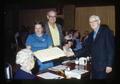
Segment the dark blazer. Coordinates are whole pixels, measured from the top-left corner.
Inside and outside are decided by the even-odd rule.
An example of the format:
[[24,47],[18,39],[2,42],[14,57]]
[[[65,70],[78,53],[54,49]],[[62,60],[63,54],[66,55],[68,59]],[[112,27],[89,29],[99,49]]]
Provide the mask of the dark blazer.
[[95,39],[93,41],[93,36],[94,32],[92,31],[89,36],[87,40],[83,43],[83,49],[79,51],[78,55],[81,56],[88,55],[92,57],[91,61],[92,65],[92,69],[93,68],[96,70],[105,70],[106,66],[112,67],[113,60],[114,56],[114,37],[111,31],[109,30],[111,29],[100,27],[98,31]]
[[[62,45],[64,39],[63,38],[62,30],[62,26],[60,24],[56,24],[60,35],[60,41],[61,45],[60,46]],[[51,34],[48,23],[49,22],[45,23],[45,30],[46,34],[50,35],[52,38]],[[52,41],[53,41],[53,40],[52,39]]]
[[24,80],[29,79],[36,79],[35,75],[28,73],[20,69],[19,68],[16,72],[15,77],[14,75],[14,79],[20,79]]

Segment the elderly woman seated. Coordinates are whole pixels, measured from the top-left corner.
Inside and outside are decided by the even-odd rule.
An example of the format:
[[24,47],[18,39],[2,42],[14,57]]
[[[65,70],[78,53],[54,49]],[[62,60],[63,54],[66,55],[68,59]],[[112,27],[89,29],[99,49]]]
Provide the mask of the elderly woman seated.
[[16,64],[19,64],[20,65],[20,69],[17,70],[15,74],[14,79],[35,79],[35,75],[32,74],[31,71],[33,69],[35,62],[34,61],[34,57],[32,55],[32,51],[28,49],[23,49],[19,51],[16,56]]

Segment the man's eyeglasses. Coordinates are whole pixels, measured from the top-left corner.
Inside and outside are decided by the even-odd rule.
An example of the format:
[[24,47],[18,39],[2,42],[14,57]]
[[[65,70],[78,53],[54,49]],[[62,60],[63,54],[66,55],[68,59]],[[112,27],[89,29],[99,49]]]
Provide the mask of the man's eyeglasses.
[[95,21],[91,21],[88,23],[93,23],[99,21],[97,20],[93,20]]
[[56,18],[56,16],[48,16],[51,18]]

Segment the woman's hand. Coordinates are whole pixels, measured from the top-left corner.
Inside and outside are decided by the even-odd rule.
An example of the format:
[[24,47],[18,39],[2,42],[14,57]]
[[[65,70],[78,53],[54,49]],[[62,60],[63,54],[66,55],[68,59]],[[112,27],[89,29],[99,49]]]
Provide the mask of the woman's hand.
[[66,56],[69,57],[74,56],[74,53],[72,52],[65,52]]

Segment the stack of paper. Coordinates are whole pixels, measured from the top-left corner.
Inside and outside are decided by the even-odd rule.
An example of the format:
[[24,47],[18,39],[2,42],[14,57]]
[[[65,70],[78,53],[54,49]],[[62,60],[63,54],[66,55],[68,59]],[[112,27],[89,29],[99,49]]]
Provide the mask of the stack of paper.
[[66,69],[68,67],[64,65],[60,65],[53,67],[47,69],[54,71],[62,71]]
[[79,69],[74,69],[70,71],[73,73],[83,74],[89,72],[87,70],[81,69],[77,70]]
[[73,63],[75,63],[75,60],[65,60],[67,61],[63,61],[62,64]]
[[54,48],[43,49],[45,50],[39,50],[35,52],[34,53],[35,57],[36,57],[42,62],[48,61],[62,57],[66,56],[65,55],[64,51],[61,49],[57,47],[52,47]]
[[61,79],[65,77],[61,76],[48,72],[45,72],[47,73],[43,73],[36,76],[38,76],[45,79]]
[[81,70],[83,69],[77,70],[79,69],[75,69],[70,71],[65,71],[65,75],[68,77],[73,78],[81,79],[81,75],[88,72],[87,70]]

